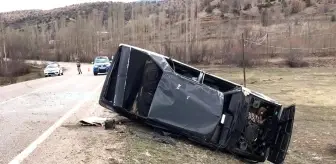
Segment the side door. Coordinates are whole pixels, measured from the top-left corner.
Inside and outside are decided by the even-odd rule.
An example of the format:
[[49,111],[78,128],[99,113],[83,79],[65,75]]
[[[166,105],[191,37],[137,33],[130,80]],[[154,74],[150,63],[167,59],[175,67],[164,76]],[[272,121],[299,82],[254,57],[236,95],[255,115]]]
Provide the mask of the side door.
[[199,83],[197,80],[198,75],[191,79],[177,74],[165,72],[162,77],[159,83],[152,103],[150,109],[148,117],[150,119],[168,125],[186,133],[192,133],[193,136],[196,136],[209,139],[215,129],[221,118],[223,105],[223,94],[220,92],[209,87]]

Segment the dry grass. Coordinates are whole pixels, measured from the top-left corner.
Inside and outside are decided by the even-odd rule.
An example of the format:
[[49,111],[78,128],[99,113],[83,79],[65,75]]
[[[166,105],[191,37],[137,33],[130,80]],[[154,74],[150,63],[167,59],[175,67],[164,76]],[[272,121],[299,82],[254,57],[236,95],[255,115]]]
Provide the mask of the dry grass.
[[208,149],[204,147],[198,146],[191,142],[186,140],[176,140],[177,144],[175,145],[165,144],[161,143],[151,140],[151,133],[150,129],[140,125],[133,125],[128,129],[138,133],[135,135],[129,134],[127,137],[127,147],[125,163],[165,163],[169,164],[182,163],[219,163],[223,163],[224,160],[226,164],[227,163],[231,163],[233,164],[240,162],[232,156],[225,154],[221,152],[216,152]]
[[19,76],[27,74],[30,72],[29,65],[23,62],[24,61],[11,60],[6,62],[1,62],[0,65],[0,76],[6,77]]
[[[336,152],[336,109],[336,100],[336,86],[334,82],[336,75],[336,69],[334,68],[271,68],[255,68],[247,70],[247,87],[266,94],[278,100],[285,105],[296,103],[297,107],[295,119],[294,132],[291,142],[288,155],[285,163],[335,163],[336,159],[335,150]],[[127,135],[127,144],[126,163],[243,163],[230,155],[212,151],[202,147],[195,145],[188,141],[178,140],[177,146],[168,145],[145,139],[132,135]],[[242,83],[242,70],[237,68],[228,68],[209,66],[201,66],[207,71],[238,83]],[[128,129],[146,130],[146,128],[135,126],[129,126]]]
[[29,65],[21,62],[10,62],[7,69],[9,71],[5,72],[4,73],[4,68],[3,66],[0,70],[0,86],[2,85],[6,85],[21,82],[31,80],[39,78],[44,77],[43,72],[41,72],[41,68],[32,66]]

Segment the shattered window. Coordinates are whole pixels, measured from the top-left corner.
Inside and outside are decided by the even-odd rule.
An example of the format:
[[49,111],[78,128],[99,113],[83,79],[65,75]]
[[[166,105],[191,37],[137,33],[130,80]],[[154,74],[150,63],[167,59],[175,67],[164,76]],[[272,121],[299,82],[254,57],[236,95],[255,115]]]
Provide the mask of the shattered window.
[[198,80],[199,74],[200,76],[200,71],[192,68],[193,67],[188,67],[176,62],[169,60],[166,61],[169,63],[169,64],[177,74],[182,75],[182,76],[197,82]]

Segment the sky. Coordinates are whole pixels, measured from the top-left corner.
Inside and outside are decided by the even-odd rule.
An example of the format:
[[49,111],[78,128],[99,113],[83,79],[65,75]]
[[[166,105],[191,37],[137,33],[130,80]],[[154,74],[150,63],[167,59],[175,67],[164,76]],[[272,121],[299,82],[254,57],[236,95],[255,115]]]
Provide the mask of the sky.
[[47,10],[55,8],[62,7],[69,5],[81,3],[90,2],[109,1],[129,2],[134,1],[136,0],[0,0],[0,12],[5,12],[17,10],[21,10],[38,9]]

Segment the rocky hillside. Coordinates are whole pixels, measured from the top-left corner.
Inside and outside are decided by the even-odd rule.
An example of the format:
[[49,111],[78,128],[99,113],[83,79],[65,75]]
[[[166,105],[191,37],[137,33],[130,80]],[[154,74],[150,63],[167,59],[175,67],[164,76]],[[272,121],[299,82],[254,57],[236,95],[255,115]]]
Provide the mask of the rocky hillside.
[[[221,63],[240,60],[242,33],[247,39],[246,50],[251,58],[269,57],[279,55],[293,54],[292,48],[293,46],[296,54],[318,54],[329,55],[333,53],[336,43],[332,41],[336,32],[335,0],[163,0],[159,1],[139,1],[130,3],[102,2],[80,4],[49,10],[38,10],[16,11],[4,13],[0,13],[0,33],[5,32],[7,37],[0,37],[0,43],[6,43],[7,54],[33,59],[42,58],[56,60],[68,61],[80,56],[82,60],[89,61],[97,54],[114,53],[119,43],[126,43],[157,51],[184,61],[199,63],[217,62]],[[1,45],[0,52],[4,51]]]

